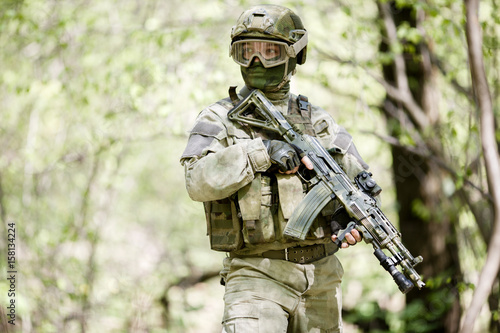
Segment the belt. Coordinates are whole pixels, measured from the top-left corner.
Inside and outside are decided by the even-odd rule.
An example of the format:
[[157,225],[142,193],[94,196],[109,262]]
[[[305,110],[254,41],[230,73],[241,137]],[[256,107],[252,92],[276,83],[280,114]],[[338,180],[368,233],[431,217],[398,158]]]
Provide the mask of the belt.
[[259,258],[278,259],[301,264],[307,264],[316,261],[333,254],[339,249],[333,242],[328,244],[319,244],[301,247],[292,247],[281,250],[272,250],[261,253],[244,255],[237,254],[230,252],[230,258]]

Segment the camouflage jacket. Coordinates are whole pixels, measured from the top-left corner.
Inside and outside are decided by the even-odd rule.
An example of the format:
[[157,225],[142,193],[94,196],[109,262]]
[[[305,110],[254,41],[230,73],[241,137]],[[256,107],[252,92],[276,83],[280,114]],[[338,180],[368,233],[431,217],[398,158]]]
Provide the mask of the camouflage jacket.
[[[277,139],[255,129],[230,121],[227,117],[227,113],[233,106],[230,99],[226,98],[205,108],[198,116],[195,124],[191,131],[187,146],[181,158],[181,162],[185,169],[186,188],[191,199],[205,203],[209,234],[216,234],[218,230],[212,230],[217,221],[211,221],[210,215],[215,216],[207,204],[212,203],[218,207],[224,204],[227,197],[236,202],[232,208],[226,208],[218,211],[218,216],[223,215],[223,219],[234,221],[225,230],[219,233],[225,240],[231,232],[241,233],[238,243],[228,247],[216,248],[220,238],[211,240],[213,250],[234,251],[242,254],[257,253],[300,245],[307,245],[330,242],[328,223],[320,220],[312,230],[311,236],[300,242],[292,241],[283,237],[281,233],[287,220],[307,190],[296,175],[270,174],[266,172],[271,166],[271,161],[262,139]],[[337,153],[332,155],[351,179],[368,166],[361,158],[355,147],[350,134],[342,127],[338,125],[326,111],[316,106],[310,104],[310,118],[316,137],[326,149],[334,148]],[[290,111],[289,104],[296,103],[297,97],[290,93],[290,97],[282,101],[271,101],[285,116]],[[323,217],[333,213],[334,207],[324,210]]]

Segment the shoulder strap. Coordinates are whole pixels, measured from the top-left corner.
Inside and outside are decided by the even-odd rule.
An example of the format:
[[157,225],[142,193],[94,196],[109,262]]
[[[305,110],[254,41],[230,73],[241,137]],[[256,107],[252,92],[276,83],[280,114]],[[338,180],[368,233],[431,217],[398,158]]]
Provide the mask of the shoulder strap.
[[299,95],[297,99],[297,103],[302,115],[305,116],[304,113],[306,113],[307,117],[310,118],[311,118],[311,109],[310,104],[308,101],[308,97],[307,97],[303,95]]
[[291,96],[288,107],[288,113],[285,117],[289,122],[295,125],[302,131],[306,134],[313,136],[316,136],[312,122],[311,117],[312,109],[311,105],[308,101],[307,97],[303,95],[300,95],[296,98]]
[[240,100],[236,92],[236,90],[237,86],[230,86],[229,89],[229,95],[231,100],[234,106],[235,105],[240,101]]

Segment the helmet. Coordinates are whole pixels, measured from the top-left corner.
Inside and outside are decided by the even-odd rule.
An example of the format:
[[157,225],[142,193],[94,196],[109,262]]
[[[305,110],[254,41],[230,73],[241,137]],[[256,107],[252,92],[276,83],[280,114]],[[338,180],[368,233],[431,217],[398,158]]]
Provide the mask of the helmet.
[[[296,58],[296,64],[305,64],[307,47],[307,32],[304,27],[299,16],[289,9],[285,7],[276,5],[260,5],[252,7],[241,14],[231,32],[231,44],[230,55],[241,65],[245,65],[237,61],[239,40],[255,39],[259,40],[266,39],[276,40],[285,42],[282,46],[286,52],[286,57]],[[266,60],[261,57],[261,61]],[[284,59],[280,59],[281,63]]]

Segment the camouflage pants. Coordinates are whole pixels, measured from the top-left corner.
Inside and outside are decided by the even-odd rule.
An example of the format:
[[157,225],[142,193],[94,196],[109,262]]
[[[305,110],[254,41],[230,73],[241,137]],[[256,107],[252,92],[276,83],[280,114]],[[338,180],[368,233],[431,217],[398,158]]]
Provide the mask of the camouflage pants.
[[225,304],[222,333],[253,333],[306,332],[310,333],[317,332],[342,332],[341,307],[342,300],[340,283],[343,273],[343,269],[335,254],[309,264],[298,264],[276,259],[252,258],[226,258],[224,262],[224,269],[221,274],[225,279],[226,283],[224,299]]

